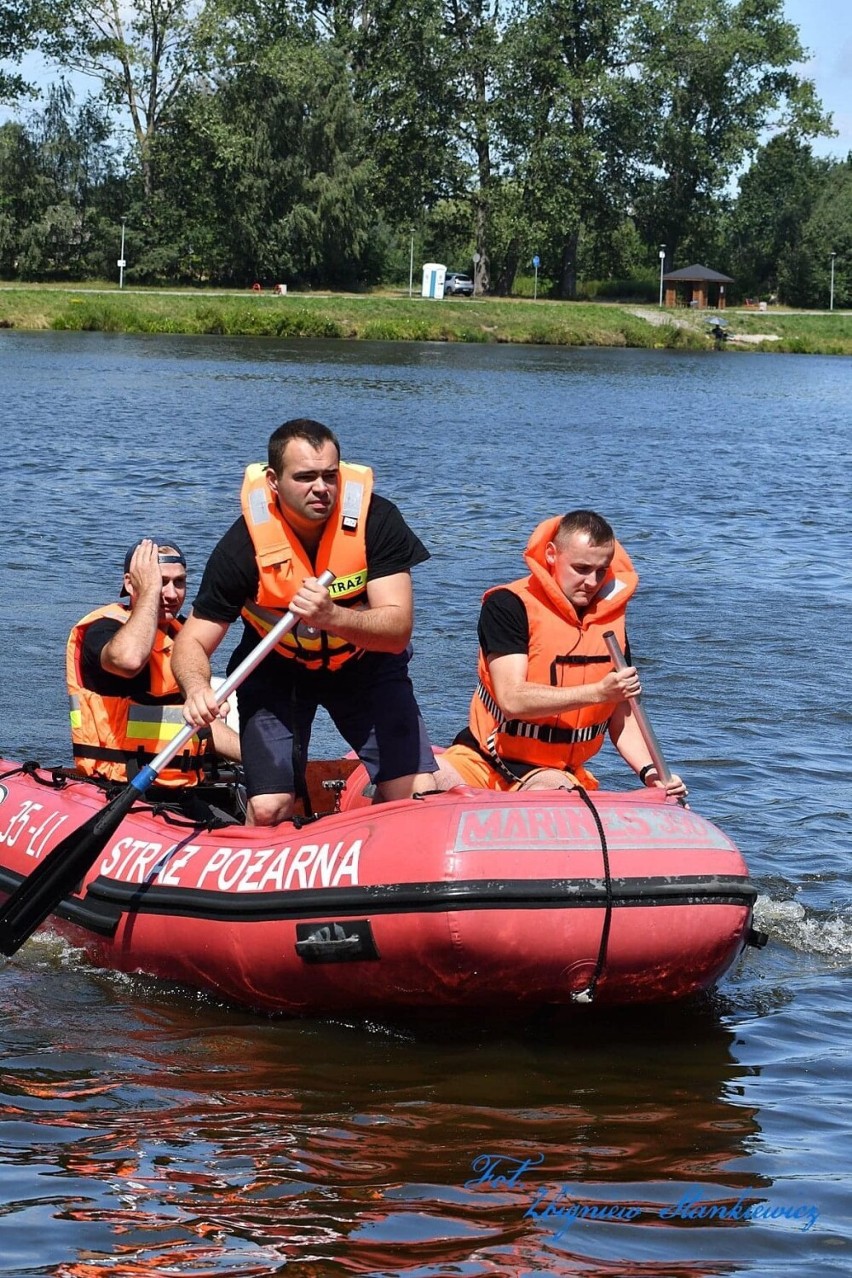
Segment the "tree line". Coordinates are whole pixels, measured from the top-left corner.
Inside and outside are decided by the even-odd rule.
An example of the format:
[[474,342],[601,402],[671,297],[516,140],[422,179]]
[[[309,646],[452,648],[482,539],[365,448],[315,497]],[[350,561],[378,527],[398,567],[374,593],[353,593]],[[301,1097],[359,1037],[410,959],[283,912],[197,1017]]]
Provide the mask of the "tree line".
[[[0,126],[0,277],[27,280],[114,278],[121,227],[127,231],[126,281],[359,288],[408,280],[411,261],[437,260],[475,273],[478,290],[504,296],[527,289],[534,256],[539,259],[538,290],[556,297],[656,295],[661,251],[665,270],[699,261],[734,276],[736,296],[772,297],[799,306],[825,306],[832,273],[836,306],[849,305],[852,284],[852,161],[817,159],[810,144],[832,130],[811,83],[793,69],[806,56],[779,0],[129,0],[3,0],[0,10],[0,100],[17,105],[15,118]],[[35,108],[24,109],[28,87],[15,60],[27,49],[39,49],[57,75]],[[81,103],[68,85],[71,73],[93,87]]]

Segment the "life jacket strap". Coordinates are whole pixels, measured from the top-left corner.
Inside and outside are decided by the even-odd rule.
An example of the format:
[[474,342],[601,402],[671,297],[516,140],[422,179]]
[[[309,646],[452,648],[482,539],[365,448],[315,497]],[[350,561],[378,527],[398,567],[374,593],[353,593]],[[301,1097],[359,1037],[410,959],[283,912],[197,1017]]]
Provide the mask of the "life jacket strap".
[[577,729],[532,723],[519,719],[505,720],[498,704],[481,681],[477,685],[476,693],[490,715],[500,723],[496,731],[508,736],[539,740],[546,744],[572,745],[590,742],[604,735],[608,727],[609,719]]
[[[72,747],[72,754],[75,759],[82,758],[125,765],[130,776],[132,770],[133,774],[149,763],[156,757],[155,753],[140,749],[130,752],[114,748],[84,745],[74,743]],[[186,773],[201,771],[201,757],[186,751],[169,761],[169,769]]]

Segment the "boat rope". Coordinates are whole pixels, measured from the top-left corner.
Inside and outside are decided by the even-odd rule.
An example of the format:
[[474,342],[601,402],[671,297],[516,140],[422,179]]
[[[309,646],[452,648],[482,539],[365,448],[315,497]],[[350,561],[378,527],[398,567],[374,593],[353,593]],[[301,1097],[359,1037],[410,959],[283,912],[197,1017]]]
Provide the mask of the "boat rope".
[[14,768],[5,773],[0,774],[0,781],[3,781],[13,776],[26,772],[29,766],[39,766],[37,765],[31,765],[26,764]]
[[591,813],[597,828],[601,847],[604,876],[605,898],[605,911],[596,963],[590,980],[585,988],[572,994],[572,1001],[579,1003],[591,1003],[594,999],[598,982],[603,972],[606,961],[613,909],[613,892],[608,847],[604,828],[598,812],[585,788],[577,784],[573,790],[585,804]]
[[49,780],[39,775],[39,771],[45,771],[39,762],[30,760],[23,763],[19,766],[8,771],[0,776],[0,781],[19,774],[30,776],[37,783],[53,789],[62,789],[67,785],[68,780],[64,769],[57,767],[51,769]]

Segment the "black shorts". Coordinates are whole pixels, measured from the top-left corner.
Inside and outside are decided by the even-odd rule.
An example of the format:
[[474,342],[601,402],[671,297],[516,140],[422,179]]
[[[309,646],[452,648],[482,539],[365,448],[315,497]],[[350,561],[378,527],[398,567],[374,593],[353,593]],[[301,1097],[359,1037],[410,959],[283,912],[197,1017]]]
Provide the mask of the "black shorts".
[[303,767],[307,760],[312,725],[318,706],[324,707],[338,732],[361,759],[373,784],[438,769],[408,673],[410,650],[402,654],[367,653],[335,672],[290,671],[291,661],[284,658],[259,667],[238,691],[238,700],[243,769],[249,798],[264,794],[294,793],[293,735],[297,731]]

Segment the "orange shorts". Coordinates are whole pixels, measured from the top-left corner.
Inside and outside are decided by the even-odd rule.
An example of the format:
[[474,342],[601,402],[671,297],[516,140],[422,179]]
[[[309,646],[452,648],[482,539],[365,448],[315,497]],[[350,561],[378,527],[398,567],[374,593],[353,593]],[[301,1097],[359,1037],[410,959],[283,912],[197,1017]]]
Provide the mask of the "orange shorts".
[[[448,747],[437,756],[439,765],[446,763],[452,766],[466,784],[472,787],[504,792],[518,790],[523,784],[522,779],[511,782],[477,751],[463,744],[455,744]],[[573,777],[585,788],[589,790],[598,788],[598,783],[594,775],[581,766],[569,773],[565,777]],[[536,770],[534,768],[526,779],[530,779]]]

